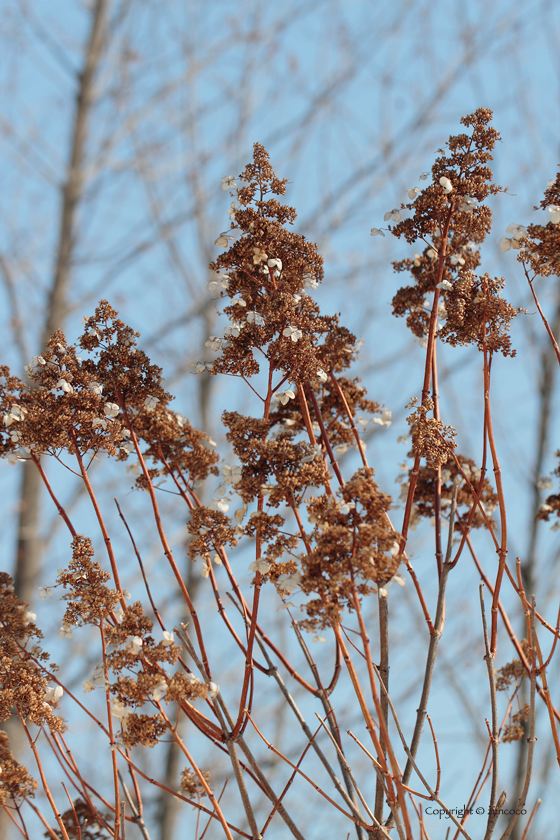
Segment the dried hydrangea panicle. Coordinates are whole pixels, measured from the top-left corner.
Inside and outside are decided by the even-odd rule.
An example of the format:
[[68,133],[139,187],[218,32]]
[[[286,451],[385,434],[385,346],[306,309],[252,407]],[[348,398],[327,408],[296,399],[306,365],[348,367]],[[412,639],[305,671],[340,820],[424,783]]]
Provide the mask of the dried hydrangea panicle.
[[[322,260],[314,245],[284,228],[297,218],[294,209],[283,206],[272,196],[285,194],[285,182],[275,176],[263,146],[255,145],[253,162],[243,171],[234,222],[242,235],[210,267],[217,275],[226,270],[228,281],[221,294],[226,301],[225,313],[231,320],[225,331],[226,343],[214,335],[208,341],[209,346],[222,350],[211,371],[248,377],[258,372],[262,357],[268,362],[270,382],[279,381],[268,397],[264,418],[260,419],[226,411],[222,417],[240,467],[236,467],[234,489],[244,503],[234,516],[240,524],[250,503],[258,505],[241,532],[259,541],[259,555],[249,568],[263,579],[272,581],[283,596],[301,586],[308,593],[314,590],[311,560],[295,553],[301,546],[301,535],[286,533],[285,516],[273,511],[281,507],[294,510],[301,506],[310,488],[326,489],[331,479],[323,457],[328,447],[338,453],[356,445],[355,428],[350,421],[358,412],[382,415],[374,422],[390,426],[390,412],[369,399],[359,381],[341,376],[356,357],[360,343],[335,317],[323,316],[307,292],[317,288],[322,278]],[[334,595],[337,584],[330,588],[322,621],[339,621],[340,610],[349,606],[353,575],[360,577],[360,563],[365,581],[389,580],[397,570],[395,556],[386,553],[394,543],[394,532],[385,519],[391,499],[378,492],[370,471],[355,476],[342,493],[356,495],[356,500],[343,498],[340,507],[333,508],[333,517],[359,517],[364,550],[351,569],[341,566],[337,573],[345,575],[345,593]],[[219,502],[224,498],[218,492],[214,506],[194,511],[188,529],[195,538],[190,545],[190,557],[202,556],[204,577],[211,573],[210,557],[221,535],[231,542],[236,534]],[[320,542],[325,539],[322,524],[311,529]],[[359,583],[359,594],[370,592],[372,584]],[[347,541],[351,541],[354,525],[347,523]],[[228,467],[224,474],[228,482],[234,471]],[[359,513],[348,513],[359,505]]]
[[530,708],[528,704],[526,704],[511,716],[510,722],[504,728],[500,738],[501,742],[511,742],[521,740],[525,735],[525,728],[524,723],[530,718]]
[[[147,445],[143,452],[143,458],[146,463],[153,463],[154,467],[149,471],[152,478],[169,474],[174,475],[192,489],[195,483],[206,478],[210,475],[218,475],[217,464],[220,458],[208,443],[208,436],[192,426],[188,420],[181,415],[170,412],[166,406],[158,403],[146,414],[134,416],[133,425],[136,436]],[[141,474],[135,482],[140,489],[145,486],[145,477]]]
[[541,225],[527,225],[527,240],[523,242],[525,247],[518,253],[518,260],[526,264],[535,275],[542,276],[558,275],[560,271],[560,172],[558,172],[555,179],[550,180],[539,207],[549,214],[547,222]]
[[26,767],[18,762],[11,751],[8,735],[5,731],[0,730],[0,805],[20,805],[22,801],[29,797],[34,797],[38,784],[30,775]]
[[393,299],[393,311],[396,316],[406,316],[408,326],[416,337],[422,338],[426,332],[430,318],[430,308],[425,305],[425,296],[437,288],[445,295],[454,287],[454,281],[466,271],[474,271],[481,262],[477,248],[491,229],[491,211],[483,202],[490,195],[500,192],[501,188],[492,182],[492,173],[487,164],[492,158],[492,151],[500,134],[488,124],[493,114],[487,109],[478,109],[475,113],[463,118],[461,124],[471,129],[470,133],[449,137],[448,153],[442,152],[432,167],[432,183],[424,187],[412,204],[402,205],[412,216],[399,222],[391,231],[396,237],[404,237],[411,245],[421,239],[425,244],[424,251],[413,258],[394,262],[396,272],[410,271],[414,280],[414,285],[401,288]]
[[[93,809],[91,804],[77,797],[72,803],[72,807],[63,812],[60,816],[68,837],[73,840],[103,840],[107,837],[106,828],[111,822],[111,817],[109,813]],[[52,836],[61,837],[60,829],[52,829],[53,835],[48,834],[43,836]]]
[[58,577],[58,584],[63,586],[66,591],[64,598],[68,603],[63,620],[63,626],[86,625],[101,626],[102,622],[107,620],[119,600],[117,591],[106,586],[106,582],[112,578],[110,574],[102,570],[100,564],[93,560],[94,551],[89,538],[78,535],[72,541],[72,558],[67,570],[60,570]]
[[[67,345],[64,335],[59,331],[49,340],[47,348],[28,372],[32,387],[28,388],[5,368],[0,371],[0,408],[5,419],[0,431],[0,453],[15,463],[23,452],[37,457],[43,452],[57,454],[66,451],[82,458],[104,452],[125,461],[136,449],[135,439],[148,444],[143,457],[156,463],[149,473],[150,478],[171,473],[178,475],[192,488],[194,482],[216,472],[217,455],[207,445],[207,435],[194,429],[181,415],[169,411],[168,404],[173,397],[163,389],[162,371],[135,345],[138,334],[117,318],[118,313],[102,300],[93,316],[85,319],[85,327],[79,345],[90,354],[85,360],[76,355],[76,347]],[[132,472],[138,473],[137,486],[144,487],[147,478],[132,466]]]
[[509,332],[512,319],[525,310],[517,309],[502,298],[500,294],[505,285],[503,278],[492,278],[487,274],[478,277],[471,271],[463,271],[460,276],[446,293],[446,321],[441,326],[437,336],[443,341],[453,346],[464,345],[474,345],[481,351],[485,349],[492,353],[500,352],[505,356],[515,356],[516,351],[512,348]]
[[[165,719],[158,710],[161,703],[193,701],[199,698],[205,699],[209,693],[207,687],[193,675],[180,670],[170,674],[167,669],[177,663],[181,649],[176,643],[172,631],[165,631],[161,641],[157,641],[152,634],[152,622],[144,615],[142,606],[138,601],[126,610],[118,623],[105,623],[103,629],[107,650],[106,659],[95,667],[91,678],[83,683],[84,692],[89,693],[96,688],[104,688],[111,699],[111,715],[122,725],[118,741],[129,748],[139,744],[150,747],[155,746],[168,728]],[[145,703],[156,707],[156,714],[147,714],[144,709]]]
[[[160,384],[161,369],[151,365],[142,352],[133,353],[136,334],[115,318],[117,313],[102,301],[94,317],[86,319],[86,330],[80,341],[80,346],[98,357],[84,360],[76,353],[76,347],[68,345],[62,332],[58,331],[51,337],[41,357],[46,362],[27,371],[32,386],[22,393],[19,402],[25,417],[18,426],[18,445],[37,456],[44,452],[57,454],[63,451],[84,456],[87,452],[96,453],[102,451],[122,459],[128,457],[130,447],[126,441],[129,436],[121,412],[121,402],[127,399],[129,406],[146,412],[145,397],[169,400]],[[11,411],[15,397],[14,390],[20,389],[17,382],[12,382]]]
[[[276,418],[288,407],[280,403],[268,421],[247,417],[234,412],[224,412],[223,420],[228,429],[227,438],[232,442],[235,454],[242,464],[236,476],[235,490],[246,505],[265,497],[267,505],[276,508],[287,501],[291,505],[299,506],[307,489],[311,487],[321,487],[329,477],[322,458],[316,458],[317,450],[310,451],[309,443],[295,442],[296,428],[288,428],[272,438],[265,435],[274,427]],[[257,524],[253,522],[249,528],[252,535]],[[272,533],[267,532],[267,540],[272,540]],[[210,547],[206,546],[206,553],[210,553]],[[277,549],[271,550],[276,555]]]
[[15,464],[21,455],[19,449],[23,442],[20,427],[28,412],[27,406],[23,403],[22,398],[27,385],[19,378],[10,374],[8,366],[0,366],[0,414],[2,418],[0,425],[0,455],[9,459],[11,464]]
[[[182,792],[192,798],[206,796],[206,790],[200,781],[199,777],[193,772],[191,768],[185,768],[181,774],[180,787]],[[210,783],[210,771],[202,771],[202,775],[207,783]]]
[[[452,498],[455,494],[457,508],[455,516],[454,529],[459,532],[470,522],[470,528],[488,527],[488,523],[493,524],[491,516],[498,503],[498,498],[487,478],[482,478],[481,469],[476,467],[473,460],[457,453],[456,457],[464,474],[469,480],[477,494],[487,518],[483,516],[477,503],[471,515],[475,500],[469,483],[463,479],[454,457],[449,456],[441,465],[439,497],[441,510],[445,517],[449,512]],[[415,518],[426,518],[430,520],[435,516],[434,497],[438,473],[435,466],[420,466],[416,485],[415,500]],[[402,485],[402,501],[406,499],[408,481]],[[410,480],[411,472],[408,468],[406,474]]]
[[208,577],[211,566],[211,557],[220,547],[237,546],[239,535],[230,518],[226,513],[218,509],[212,509],[208,506],[201,506],[192,510],[190,519],[187,526],[189,532],[193,537],[189,545],[189,557],[194,561],[199,556],[205,561],[205,568],[209,572],[203,576]]
[[[549,521],[551,516],[555,517],[551,530],[556,531],[560,529],[560,493],[555,493],[549,495],[540,506],[536,516],[537,520]],[[540,489],[552,489],[553,485],[549,478],[544,481],[541,479],[538,485]],[[554,471],[556,476],[560,476],[560,464]],[[557,458],[560,458],[560,451],[555,453]]]
[[[40,727],[46,725],[54,732],[62,731],[64,724],[62,718],[54,714],[53,709],[61,695],[62,689],[55,681],[49,683],[49,678],[40,665],[46,666],[50,657],[38,644],[28,649],[30,640],[43,638],[42,634],[30,617],[27,605],[19,600],[14,592],[11,578],[6,573],[0,573],[0,601],[2,608],[0,619],[0,721],[9,719],[15,707],[18,716]],[[55,670],[57,666],[51,665],[51,670]]]
[[[412,443],[412,455],[425,459],[429,467],[437,467],[448,462],[450,450],[456,446],[455,441],[456,430],[450,426],[444,426],[441,420],[426,416],[428,412],[433,410],[433,401],[428,399],[406,418],[409,425]],[[412,400],[408,406],[416,406],[416,400]]]
[[327,493],[308,502],[309,518],[314,527],[311,536],[311,551],[301,557],[302,571],[300,585],[304,593],[313,597],[305,604],[307,618],[302,624],[309,630],[316,630],[340,622],[342,609],[354,609],[354,592],[361,596],[366,596],[388,582],[398,570],[398,558],[393,549],[397,536],[386,516],[391,504],[390,497],[380,491],[373,479],[373,470],[360,468],[340,491],[341,498],[338,504]]
[[[496,687],[497,691],[505,691],[511,687],[514,683],[518,683],[527,676],[527,672],[525,666],[520,659],[515,658],[510,662],[498,669],[497,674]],[[522,639],[520,643],[524,653],[527,657],[529,651],[527,639]]]
[[297,214],[294,209],[281,204],[274,196],[284,194],[287,181],[278,179],[270,164],[266,150],[255,143],[253,160],[239,177],[244,186],[237,192],[239,205],[235,212],[235,223],[241,235],[210,267],[219,276],[228,276],[227,285],[220,294],[229,301],[223,310],[231,321],[225,332],[226,343],[218,336],[213,336],[213,346],[221,339],[221,355],[213,362],[211,374],[224,373],[249,377],[259,372],[259,365],[254,351],[261,351],[276,370],[284,369],[295,380],[303,381],[315,379],[319,371],[329,371],[340,365],[346,368],[351,360],[342,358],[336,343],[337,337],[346,344],[355,342],[352,336],[339,328],[337,318],[322,318],[317,306],[304,289],[317,287],[323,276],[322,258],[314,245],[301,236],[286,229],[286,224],[293,224]]

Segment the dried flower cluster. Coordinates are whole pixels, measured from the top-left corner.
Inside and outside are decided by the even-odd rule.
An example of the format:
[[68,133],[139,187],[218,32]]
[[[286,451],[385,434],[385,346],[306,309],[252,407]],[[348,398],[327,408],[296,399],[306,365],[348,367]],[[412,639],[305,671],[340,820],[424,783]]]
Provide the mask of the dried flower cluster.
[[530,709],[527,703],[521,709],[512,715],[511,722],[504,729],[501,738],[502,742],[507,742],[518,741],[525,736],[525,728],[524,724],[530,716]]
[[519,249],[518,260],[523,263],[536,275],[544,277],[552,275],[557,275],[560,268],[560,173],[558,173],[555,180],[550,180],[539,207],[551,214],[546,225],[529,225],[524,232],[525,236],[519,241],[524,243]]
[[412,217],[399,222],[391,231],[397,237],[404,237],[411,245],[420,240],[425,246],[421,254],[393,264],[397,272],[410,271],[416,285],[400,288],[393,300],[393,311],[396,316],[407,316],[407,324],[415,336],[422,340],[427,339],[432,308],[425,296],[435,291],[435,299],[441,301],[435,309],[438,320],[438,338],[452,346],[472,344],[482,350],[485,346],[489,352],[501,352],[505,355],[514,355],[508,334],[509,324],[518,311],[499,296],[504,284],[503,279],[474,273],[480,264],[479,247],[491,229],[491,209],[482,203],[488,196],[497,194],[503,189],[493,183],[491,170],[486,164],[493,159],[492,152],[500,134],[489,125],[492,113],[486,109],[481,109],[460,121],[466,127],[472,127],[472,133],[450,138],[447,152],[442,150],[432,169],[432,184],[417,192],[413,203],[403,204],[402,208],[413,212]]
[[[499,743],[527,739],[526,786],[506,832],[525,811],[534,752],[536,704],[544,705],[557,749],[556,711],[546,675],[559,633],[525,592],[520,568],[509,568],[505,499],[490,397],[492,354],[514,355],[508,327],[520,310],[503,299],[505,280],[480,273],[480,245],[492,227],[487,199],[500,193],[488,165],[498,137],[486,108],[461,120],[466,132],[452,138],[403,205],[384,214],[391,233],[423,249],[393,266],[413,278],[393,299],[393,314],[403,318],[425,351],[423,381],[407,406],[410,450],[401,470],[397,503],[379,486],[366,457],[366,434],[388,434],[392,411],[368,396],[359,379],[348,374],[361,345],[336,317],[323,315],[313,296],[323,277],[323,261],[315,246],[293,230],[297,212],[280,202],[288,181],[277,178],[264,147],[255,143],[253,160],[240,175],[222,178],[222,190],[230,193],[229,226],[215,241],[224,252],[212,263],[208,288],[228,325],[205,342],[212,359],[192,365],[195,373],[231,376],[248,385],[255,415],[226,410],[221,417],[233,459],[222,461],[211,438],[172,409],[160,370],[138,346],[139,335],[103,300],[73,346],[59,330],[26,368],[27,383],[0,367],[0,457],[34,463],[70,534],[68,561],[53,583],[39,587],[38,599],[59,596],[65,606],[58,635],[61,645],[72,645],[75,627],[89,627],[98,656],[78,690],[67,691],[63,674],[51,662],[33,612],[17,598],[8,575],[0,573],[0,720],[17,717],[31,749],[51,813],[48,817],[31,801],[38,786],[0,732],[0,802],[27,839],[24,804],[38,814],[49,837],[126,840],[123,827],[132,821],[145,839],[149,834],[142,799],[150,788],[195,808],[214,833],[260,840],[274,819],[297,840],[303,839],[290,795],[307,781],[359,838],[428,837],[422,796],[448,814],[457,835],[467,836],[468,807],[459,818],[442,798],[436,734],[429,718],[437,765],[435,788],[418,752],[447,605],[447,579],[469,552],[492,601],[488,628],[484,603],[481,625],[492,708],[480,736],[488,741],[482,769],[474,779],[469,804],[482,798],[489,778],[488,822],[480,834],[489,840],[496,828]],[[176,584],[174,595],[189,618],[176,627],[166,625],[169,604],[161,605],[122,509],[118,506],[141,570],[147,598],[133,601],[122,584],[123,566],[110,537],[92,461],[101,454],[123,463],[152,511],[155,537]],[[401,727],[390,683],[389,587],[407,576],[424,625],[427,658],[413,732],[405,750],[392,733]],[[470,345],[481,351],[484,445],[480,462],[457,452],[456,430],[442,420],[437,383],[438,342],[452,347]],[[541,206],[552,214],[546,226],[509,225],[500,249],[516,249],[527,273],[547,277],[556,270],[560,224],[560,176],[549,184]],[[189,535],[187,552],[216,606],[215,616],[199,610],[171,547],[158,499],[161,481],[183,506]],[[46,475],[47,455],[55,458],[79,477],[96,518],[104,554],[94,555],[95,536],[80,535]],[[88,781],[67,743],[66,725],[58,713],[75,701],[108,747],[99,751],[99,777]],[[304,737],[298,759],[267,739],[270,728],[259,694],[264,680],[278,687],[285,712],[293,713]],[[415,574],[409,533],[424,518],[433,524],[435,563]],[[170,742],[181,755],[182,775],[169,788],[160,764],[139,758],[139,747],[158,748]],[[270,638],[267,612],[274,602],[290,623],[305,672],[287,643]],[[287,683],[291,679],[322,709],[321,727],[313,735]],[[512,588],[527,626],[526,639],[518,640],[500,598],[504,580]],[[305,631],[334,646],[335,668],[327,680],[305,640]],[[281,793],[258,746],[289,766],[291,776]],[[60,765],[77,793],[60,808],[53,780]],[[363,755],[376,770],[376,791],[369,802],[361,777]],[[312,780],[301,767],[310,749],[316,752],[325,775]],[[552,494],[541,507],[538,518],[560,517],[560,495]],[[216,645],[231,659],[225,688],[217,667]],[[494,670],[508,636],[516,658]],[[360,717],[347,738],[344,706],[350,705]],[[554,640],[548,661],[538,638],[546,633]],[[498,719],[498,691],[508,694],[502,722]],[[486,555],[480,561],[471,537],[474,528]],[[418,688],[415,673],[406,683],[411,696]],[[340,682],[343,704],[330,700]],[[321,728],[331,737],[319,744]]]
[[[0,601],[2,605],[0,647],[0,721],[5,721],[10,717],[12,708],[16,709],[19,716],[40,727],[46,725],[53,731],[61,731],[63,724],[62,719],[54,713],[53,709],[62,693],[57,691],[58,687],[50,684],[45,674],[45,667],[50,657],[34,640],[40,641],[44,636],[35,624],[36,617],[16,596],[12,587],[12,581],[6,573],[0,573]],[[56,670],[52,663],[49,670]]]
[[[481,469],[475,466],[474,460],[457,454],[457,463],[451,456],[441,464],[439,502],[440,506],[448,515],[452,500],[455,494],[456,508],[454,528],[461,533],[464,527],[474,528],[487,527],[492,523],[491,515],[497,506],[498,498],[487,478],[483,477]],[[417,482],[415,500],[415,517],[432,519],[435,515],[434,503],[436,482],[439,480],[437,470],[432,466],[421,466]],[[409,480],[401,485],[403,495],[407,492],[410,479],[410,470],[407,474]],[[487,516],[482,515],[481,508]]]
[[9,800],[20,805],[27,797],[34,797],[38,784],[29,774],[26,767],[22,766],[14,757],[10,749],[8,736],[5,732],[0,730],[0,759],[2,771],[0,777],[0,805],[4,805]]

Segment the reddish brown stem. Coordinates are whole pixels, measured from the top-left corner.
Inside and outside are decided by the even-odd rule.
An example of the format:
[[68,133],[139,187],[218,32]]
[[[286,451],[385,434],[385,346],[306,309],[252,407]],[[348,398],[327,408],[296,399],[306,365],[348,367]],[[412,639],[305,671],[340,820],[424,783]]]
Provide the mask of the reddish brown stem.
[[81,475],[95,512],[104,540],[116,588],[119,594],[119,600],[124,611],[127,612],[128,608],[123,593],[119,575],[117,565],[110,538],[107,530],[94,492],[78,446],[74,430],[71,428],[70,433],[74,446],[74,453],[79,465]]
[[131,531],[118,502],[116,498],[113,498],[120,516],[124,524],[133,547],[137,559],[139,564],[142,576],[151,606],[154,614],[162,630],[166,629],[163,623],[158,610],[154,603],[148,581],[145,572],[141,557]]
[[[333,471],[334,471],[340,486],[343,487],[345,483],[338,464],[334,455],[324,424],[320,409],[314,392],[309,383],[306,383],[306,388],[313,405],[314,413],[321,431],[321,438],[327,451]],[[303,394],[302,394],[304,401],[306,400]]]
[[268,748],[282,759],[300,775],[322,796],[332,805],[346,817],[358,825],[366,829],[371,831],[373,827],[362,822],[346,811],[333,800],[317,785],[313,782],[311,778],[301,771],[297,765],[295,765],[284,755],[267,740],[249,714],[249,720],[257,733],[261,738]]
[[[110,695],[107,691],[106,696],[106,705],[110,740],[114,790],[115,794],[115,802],[114,811],[115,815],[114,830],[114,840],[119,840],[120,822],[120,794],[116,748],[111,710],[111,704]],[[104,675],[107,684],[108,682],[108,673],[106,643],[104,634],[103,623],[101,619],[100,630],[104,668]]]
[[216,816],[223,828],[226,836],[229,840],[233,840],[230,829],[217,800],[208,784],[204,775],[187,749],[184,743],[171,723],[161,705],[157,704],[160,712],[168,727],[168,729],[178,747],[183,753],[192,767],[196,775],[201,786],[212,803]]
[[340,399],[355,438],[362,462],[365,468],[368,468],[368,464],[363,445],[351,411],[345,396],[337,379],[332,370],[330,373],[330,378]]
[[436,784],[435,789],[436,795],[439,795],[439,791],[441,775],[441,767],[439,758],[439,754],[437,741],[431,719],[429,715],[426,715],[427,720],[431,731],[435,754],[437,771]]
[[31,450],[31,457],[40,474],[42,480],[58,511],[58,512],[63,519],[73,537],[76,537],[76,532],[64,508],[60,503],[54,493],[39,460]]
[[[434,485],[434,507],[435,529],[435,552],[438,577],[441,577],[443,565],[443,558],[441,534],[441,465],[438,463]],[[440,421],[437,367],[436,348],[436,343],[434,342],[433,350],[432,369],[432,398],[434,406],[433,411],[433,415],[436,420]]]
[[19,708],[16,703],[17,713],[31,749],[33,753],[40,776],[43,789],[48,800],[61,833],[63,840],[70,840],[60,813],[53,799],[43,768],[36,745],[35,740],[32,738],[27,726],[20,712]]
[[[372,666],[371,657],[366,657],[371,689],[382,738],[386,747],[392,771],[392,776],[389,770],[382,745],[375,731],[373,720],[369,711],[352,661],[341,634],[339,625],[335,625],[333,629],[341,650],[367,729],[375,749],[379,765],[386,780],[388,801],[394,818],[398,812],[397,805],[397,798],[401,809],[407,832],[407,839],[412,836],[406,806],[404,791],[400,782],[401,774],[393,751],[385,722],[383,716],[375,681],[371,679]],[[396,793],[393,785],[393,779],[396,785]]]
[[306,746],[286,784],[280,795],[274,805],[260,833],[262,839],[277,810],[292,784],[297,774],[305,756],[312,745],[318,733],[322,727],[322,723],[313,734]]
[[[57,739],[57,733],[52,733],[52,742],[49,737],[47,741],[57,760],[69,781],[80,795],[82,796],[90,808],[92,812],[96,814],[96,818],[108,832],[113,832],[93,803],[88,793],[88,788],[108,809],[113,810],[113,806],[98,793],[93,786],[84,780],[68,747],[64,743],[67,755],[65,755]],[[73,773],[80,783],[80,787],[72,777],[70,771]],[[58,733],[61,738],[62,733]]]
[[[206,814],[213,819],[219,819],[216,813],[213,812],[200,803],[186,797],[176,791],[169,788],[154,779],[141,770],[142,769],[132,762],[130,758],[123,752],[119,750],[120,754],[135,771],[140,776],[149,783],[183,802],[188,804]],[[241,829],[228,822],[228,827],[247,840],[253,840],[252,837]]]
[[530,287],[532,295],[542,320],[552,344],[559,363],[560,365],[560,348],[541,307],[533,285],[534,279],[529,278],[526,266],[524,264],[524,271]]
[[122,394],[118,393],[117,396],[122,409],[126,425],[131,434],[131,438],[143,473],[146,480],[147,489],[149,493],[159,538],[166,558],[172,570],[182,595],[189,610],[192,619],[200,649],[202,658],[206,670],[211,679],[211,673],[198,616],[173,555],[165,534],[153,485],[139,446],[138,440],[127,413]]
[[484,341],[484,385],[485,419],[486,431],[492,459],[496,483],[496,488],[500,513],[501,536],[500,541],[500,547],[498,551],[499,562],[494,589],[491,613],[491,629],[490,652],[493,657],[496,653],[497,647],[498,609],[499,595],[507,558],[507,524],[505,503],[500,466],[493,433],[492,420],[490,404],[490,371],[491,355],[488,359],[485,338]]
[[[434,298],[431,311],[427,343],[425,367],[421,401],[421,405],[425,405],[429,397],[429,391],[436,338],[437,317],[439,298],[439,290],[437,286],[442,282],[445,266],[445,260],[449,230],[455,206],[452,202],[439,239],[439,251]],[[414,461],[413,468],[411,472],[400,541],[399,556],[403,553],[406,545],[410,520],[419,473],[420,457],[416,455]]]
[[[502,603],[498,600],[498,607],[503,623],[511,642],[514,646],[518,656],[524,667],[528,676],[531,674],[531,666],[519,641],[516,636]],[[494,591],[493,587],[489,579],[485,574],[479,561],[469,536],[467,540],[471,554],[481,578],[492,595]],[[546,699],[544,695],[544,691],[537,682],[537,692],[546,703]],[[560,723],[560,711],[552,706],[554,716]],[[535,610],[535,617],[539,616]]]

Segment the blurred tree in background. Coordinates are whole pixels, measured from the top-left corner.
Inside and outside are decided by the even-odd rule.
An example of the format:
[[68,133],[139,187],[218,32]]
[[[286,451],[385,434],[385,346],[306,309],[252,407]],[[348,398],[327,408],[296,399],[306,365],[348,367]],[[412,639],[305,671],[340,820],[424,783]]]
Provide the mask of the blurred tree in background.
[[[325,295],[331,311],[342,311],[345,323],[365,339],[359,371],[372,396],[393,410],[394,427],[369,431],[370,459],[383,489],[396,496],[394,466],[404,449],[395,442],[418,368],[413,342],[387,315],[396,284],[389,263],[406,255],[400,242],[369,240],[369,230],[391,208],[398,207],[461,115],[481,106],[492,108],[505,145],[495,153],[494,178],[511,193],[494,199],[495,233],[486,248],[496,274],[505,273],[514,304],[529,309],[513,330],[519,354],[503,377],[502,413],[497,421],[512,488],[510,502],[518,520],[512,525],[510,554],[521,556],[526,591],[540,593],[552,606],[557,598],[558,547],[548,532],[542,540],[536,518],[558,443],[552,423],[558,401],[555,357],[539,324],[521,271],[496,245],[509,221],[526,223],[558,161],[560,11],[552,2],[463,2],[305,0],[277,5],[255,0],[177,3],[169,0],[3,1],[1,13],[0,217],[1,359],[19,373],[58,327],[74,336],[83,315],[90,314],[101,297],[110,299],[125,320],[142,333],[142,346],[163,369],[170,388],[193,423],[217,436],[221,434],[215,410],[216,379],[188,376],[193,362],[209,358],[208,336],[220,332],[216,307],[205,285],[211,277],[207,267],[221,249],[212,243],[228,225],[219,179],[242,170],[255,140],[264,143],[278,172],[290,178],[289,202],[299,208],[298,230],[319,245],[326,261]],[[14,574],[18,597],[34,606],[37,587],[52,576],[60,550],[60,519],[43,505],[38,472],[27,464],[13,468],[2,462],[2,520],[2,568]],[[463,665],[471,656],[463,630],[473,618],[466,602],[464,612],[452,617],[454,645],[438,654],[449,659],[448,680],[439,701],[452,694],[453,709],[479,728],[476,687],[470,685]],[[441,361],[440,382],[446,384],[446,409],[468,440],[474,403],[468,398],[479,370],[476,355],[466,350],[459,360]],[[560,294],[557,278],[551,277],[540,298],[555,335],[560,331]],[[83,491],[67,472],[52,475],[67,509],[79,509]],[[159,801],[161,840],[175,838],[173,802]],[[402,607],[395,634],[407,638],[417,614]],[[194,594],[201,579],[184,553],[184,573]],[[167,757],[169,786],[178,773],[171,746]],[[547,785],[552,757],[537,769]],[[152,543],[137,514],[146,555]],[[178,542],[189,540],[178,517]],[[512,411],[525,405],[525,425]]]

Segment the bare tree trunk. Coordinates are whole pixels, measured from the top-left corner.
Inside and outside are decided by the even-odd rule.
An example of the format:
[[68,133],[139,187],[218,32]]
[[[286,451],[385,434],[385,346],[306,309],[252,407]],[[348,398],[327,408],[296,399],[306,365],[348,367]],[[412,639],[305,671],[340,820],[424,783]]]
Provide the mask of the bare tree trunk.
[[[157,825],[160,826],[160,840],[173,840],[176,826],[180,803],[178,799],[163,792],[158,801],[157,815]],[[166,762],[165,785],[172,789],[177,789],[181,754],[179,749],[174,742],[169,742],[167,751]]]
[[[558,367],[556,355],[546,336],[546,343],[541,356],[541,374],[538,397],[538,425],[537,448],[534,467],[533,500],[531,515],[529,543],[525,562],[521,566],[524,587],[529,599],[535,592],[535,582],[537,559],[538,528],[541,523],[536,518],[542,499],[542,493],[538,485],[539,478],[543,475],[546,455],[550,450],[549,442],[553,417],[552,411],[555,383]],[[524,721],[525,734],[517,743],[516,787],[511,802],[517,803],[524,783],[527,750],[528,722]],[[560,328],[560,285],[558,285],[555,311],[551,326],[554,335],[558,335]],[[511,836],[513,840],[520,840],[524,827],[517,821]],[[528,685],[522,685],[520,702],[522,707],[528,700]],[[525,624],[523,619],[523,629]]]
[[[542,494],[538,484],[539,478],[543,475],[545,459],[549,449],[549,442],[553,417],[552,411],[555,382],[558,366],[556,356],[553,348],[546,337],[546,343],[541,356],[541,375],[539,384],[538,427],[537,448],[534,466],[533,502],[532,507],[529,543],[525,562],[521,566],[524,586],[529,598],[535,591],[535,578],[534,569],[537,559],[537,543],[539,522],[536,518],[542,499]],[[551,324],[552,331],[556,336],[560,330],[560,284],[557,288],[556,306]]]
[[[94,99],[94,82],[106,38],[106,22],[109,0],[96,0],[91,12],[91,27],[84,53],[83,69],[78,78],[70,151],[65,182],[61,191],[62,200],[58,243],[53,278],[46,310],[40,348],[44,347],[51,334],[63,326],[68,310],[68,300],[73,258],[76,245],[76,218],[84,186],[84,153],[88,132],[88,126]],[[32,462],[26,461],[23,466],[20,494],[14,581],[15,591],[18,597],[29,604],[33,602],[40,566],[42,544],[39,532],[41,488],[39,473]],[[5,724],[12,751],[17,759],[23,759],[24,743],[22,728],[8,720]],[[13,826],[2,810],[0,814],[0,837],[7,839],[12,833]]]
[[[94,99],[93,94],[95,76],[103,50],[106,28],[106,19],[109,0],[97,0],[92,10],[90,35],[85,50],[83,70],[79,76],[79,83],[76,95],[70,154],[62,194],[61,217],[54,273],[41,340],[41,350],[53,332],[62,327],[68,311],[68,298],[73,256],[76,244],[76,217],[84,185],[84,152],[87,136],[88,124]],[[25,462],[23,471],[20,495],[15,577],[15,591],[20,599],[31,604],[38,574],[41,551],[39,533],[40,478],[37,470],[31,462]]]

